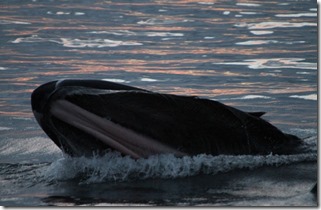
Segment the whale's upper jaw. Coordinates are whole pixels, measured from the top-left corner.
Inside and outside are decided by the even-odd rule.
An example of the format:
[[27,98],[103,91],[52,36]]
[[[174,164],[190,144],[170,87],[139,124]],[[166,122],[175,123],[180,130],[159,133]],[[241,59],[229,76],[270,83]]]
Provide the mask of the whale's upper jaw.
[[52,82],[47,83],[40,86],[33,91],[31,97],[31,104],[32,110],[34,114],[36,119],[41,126],[41,124],[42,117],[44,111],[47,104],[48,99],[49,99],[51,94],[53,93],[55,89],[56,81],[52,81]]
[[[98,86],[90,81],[76,83],[72,80],[65,81],[56,81],[45,84],[36,89],[32,94],[32,107],[35,117],[42,128],[46,133],[55,143],[59,147],[66,153],[72,156],[90,156],[103,153],[110,149],[118,151],[125,155],[128,155],[134,158],[142,158],[161,153],[171,153],[177,156],[182,156],[186,154],[177,150],[152,138],[113,122],[110,116],[103,116],[98,114],[101,104],[97,104],[97,114],[92,107],[88,110],[74,102],[69,101],[76,95],[80,95],[84,94],[91,95],[99,99],[99,94],[111,94],[126,91],[148,92],[135,88],[130,88],[127,86],[118,86],[113,83],[109,87],[107,82],[103,82],[105,86]],[[81,102],[86,104],[86,101]]]

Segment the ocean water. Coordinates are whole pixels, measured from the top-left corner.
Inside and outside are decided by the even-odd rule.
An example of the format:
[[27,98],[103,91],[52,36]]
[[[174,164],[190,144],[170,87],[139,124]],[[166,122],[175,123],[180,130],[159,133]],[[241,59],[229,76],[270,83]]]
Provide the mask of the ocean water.
[[[252,1],[234,0],[144,1],[125,1],[53,0],[49,1],[35,0],[1,0],[0,12],[0,206],[125,206],[129,205],[140,206],[316,206],[318,199],[310,191],[317,181],[318,100],[317,95],[318,74],[317,67],[317,2],[312,0]],[[43,132],[33,117],[30,105],[30,95],[35,88],[46,82],[62,78],[99,79],[117,82],[159,92],[186,95],[194,95],[219,101],[246,111],[263,111],[268,113],[263,117],[284,131],[302,137],[306,144],[304,153],[295,155],[239,156],[214,156],[202,154],[191,157],[177,158],[169,154],[153,156],[147,159],[134,160],[128,157],[122,157],[118,152],[111,152],[102,157],[88,158],[71,158],[64,155]]]

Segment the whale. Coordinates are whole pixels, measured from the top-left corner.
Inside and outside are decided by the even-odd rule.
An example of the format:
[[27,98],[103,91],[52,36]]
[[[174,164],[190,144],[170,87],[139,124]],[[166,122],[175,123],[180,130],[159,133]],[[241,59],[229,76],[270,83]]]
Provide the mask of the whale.
[[118,151],[124,156],[129,156],[134,159],[147,158],[152,155],[165,154],[172,154],[178,157],[191,156],[200,154],[219,155],[258,155],[281,154],[293,154],[298,153],[302,140],[295,135],[284,133],[262,117],[266,112],[246,112],[214,100],[199,97],[159,93],[139,88],[102,80],[63,79],[45,83],[36,88],[31,95],[31,105],[34,116],[41,128],[54,143],[66,154],[73,157],[102,155],[110,151]]

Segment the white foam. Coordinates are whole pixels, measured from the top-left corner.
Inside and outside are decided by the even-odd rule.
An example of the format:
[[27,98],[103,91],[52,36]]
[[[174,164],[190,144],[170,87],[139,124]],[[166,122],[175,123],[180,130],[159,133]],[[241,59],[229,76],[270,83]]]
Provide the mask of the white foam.
[[238,42],[234,44],[241,45],[254,45],[271,44],[286,44],[290,45],[295,44],[301,44],[306,42],[304,41],[285,41],[269,40],[248,40],[250,41]]
[[311,72],[296,72],[296,74],[307,75],[311,74]]
[[241,6],[253,7],[257,7],[261,6],[261,4],[249,3],[236,3],[236,5]]
[[77,16],[84,15],[86,14],[83,12],[76,12],[73,14]]
[[311,26],[317,26],[317,23],[302,22],[300,23],[282,22],[275,22],[270,21],[270,22],[252,23],[239,23],[234,25],[234,26],[239,27],[246,27],[249,29],[264,29],[281,28],[300,27]]
[[145,32],[146,36],[153,37],[169,37],[167,36],[174,37],[180,37],[185,35],[182,33],[178,33],[162,32]]
[[187,22],[195,22],[192,20],[186,20],[188,19],[182,20],[174,20],[166,19],[162,19],[150,18],[152,19],[148,19],[144,21],[140,21],[136,23],[142,25],[164,25],[180,23]]
[[55,15],[69,15],[71,13],[69,12],[65,12],[59,11],[55,13],[57,14]]
[[83,157],[75,158],[67,158],[60,159],[52,163],[42,175],[48,180],[67,180],[81,176],[84,183],[94,183],[108,181],[122,181],[134,179],[161,178],[171,178],[186,177],[201,174],[216,174],[220,172],[225,172],[237,169],[253,169],[262,166],[275,166],[304,161],[317,161],[317,154],[283,155],[273,155],[261,156],[245,155],[235,156],[223,155],[215,156],[202,154],[194,156],[186,156],[181,158],[177,158],[173,155],[169,154],[159,155],[152,156],[146,159],[142,159],[134,160],[127,156],[123,157],[117,152],[108,152],[104,157],[87,158]]
[[256,12],[240,12],[240,14],[249,15],[254,15],[259,13]]
[[108,31],[92,31],[87,33],[98,34],[109,34],[117,36],[128,36],[135,35],[133,36],[137,35],[137,33],[132,31],[126,30],[112,30]]
[[248,95],[244,96],[235,98],[232,99],[242,99],[240,100],[246,99],[244,100],[253,99],[271,99],[271,97],[260,95]]
[[0,70],[8,70],[8,68],[4,67],[0,67]]
[[157,79],[147,78],[142,78],[139,80],[146,82],[154,82],[159,81]]
[[163,32],[135,32],[127,30],[112,30],[110,31],[95,31],[89,32],[87,33],[100,34],[110,34],[118,36],[140,36],[157,37],[180,37],[185,35],[182,33]]
[[142,45],[141,43],[128,41],[122,41],[106,39],[87,39],[85,40],[77,39],[61,38],[62,43],[64,47],[79,48],[86,48],[84,47],[95,48],[113,47],[124,46],[133,46]]
[[300,58],[271,58],[269,59],[249,59],[242,61],[238,62],[212,63],[215,64],[236,65],[246,65],[251,69],[265,69],[269,68],[270,69],[291,68],[306,69],[317,70],[317,63],[302,62],[306,59]]
[[308,100],[313,100],[317,101],[317,94],[310,94],[308,95],[293,95],[289,96],[292,98],[296,98]]
[[16,43],[14,44],[23,43],[32,43],[49,42],[60,43],[58,39],[52,39],[39,37],[38,35],[33,35],[29,37],[25,37],[17,38],[13,41],[10,42],[12,43]]
[[207,5],[214,5],[216,3],[212,2],[198,2],[198,4]]
[[81,39],[61,38],[56,38],[58,39],[52,38],[43,38],[36,35],[29,36],[31,37],[18,38],[10,42],[15,44],[22,43],[36,43],[47,42],[51,42],[63,45],[64,47],[75,48],[86,48],[84,47],[93,48],[113,47],[124,46],[135,46],[142,45],[142,43],[135,42],[129,41],[124,41],[105,39]]
[[255,30],[253,32],[253,30],[249,32],[255,35],[262,35],[273,34],[274,32],[273,31],[263,30]]
[[0,20],[0,25],[3,24],[14,24],[25,25],[30,24],[32,23],[22,21],[18,21],[8,20]]
[[267,44],[274,43],[278,43],[278,41],[274,40],[251,40],[247,41],[234,43],[237,45],[258,45]]
[[224,10],[223,15],[229,15],[230,13],[230,11],[225,11]]
[[162,38],[161,40],[165,41],[174,39],[172,38]]
[[0,131],[4,131],[11,130],[13,129],[9,127],[1,127],[0,125]]
[[[68,12],[58,11],[57,12],[47,11],[47,14],[51,15],[55,15],[53,14],[58,15],[68,15],[72,14],[72,12]],[[83,12],[74,12],[73,14],[77,16],[84,15],[86,14]]]
[[131,82],[126,80],[120,79],[106,78],[107,79],[102,79],[102,80],[111,82],[120,83],[129,83]]
[[299,13],[295,14],[278,14],[274,16],[278,17],[317,17],[317,13]]

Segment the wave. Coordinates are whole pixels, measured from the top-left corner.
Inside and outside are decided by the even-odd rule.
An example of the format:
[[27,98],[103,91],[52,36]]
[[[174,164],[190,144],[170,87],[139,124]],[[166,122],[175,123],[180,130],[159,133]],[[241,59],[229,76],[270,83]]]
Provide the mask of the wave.
[[254,69],[279,69],[283,68],[287,69],[291,68],[298,69],[306,69],[315,70],[317,69],[317,65],[316,63],[304,62],[306,60],[303,58],[271,58],[269,59],[247,59],[243,61],[236,62],[232,62],[214,63],[212,64],[235,65],[245,65],[249,67],[247,68]]
[[15,44],[24,43],[37,43],[50,42],[62,45],[62,46],[70,48],[99,48],[110,47],[129,46],[133,46],[142,45],[142,43],[135,42],[131,41],[122,41],[118,40],[102,39],[82,39],[60,38],[43,38],[39,36],[35,35],[33,35],[29,37],[23,37],[17,38],[14,40],[10,42]]
[[152,178],[160,178],[164,179],[188,177],[200,174],[214,175],[222,172],[226,172],[238,169],[254,169],[263,166],[278,166],[306,161],[317,161],[317,153],[311,153],[292,155],[267,155],[263,156],[245,155],[231,156],[233,155],[223,155],[215,156],[203,154],[192,156],[186,156],[178,158],[170,154],[165,154],[152,156],[146,159],[141,159],[135,160],[127,156],[123,157],[119,152],[107,152],[104,156],[91,158],[81,157],[76,158],[66,157],[58,160],[54,162],[43,172],[42,176],[49,181],[54,181],[76,179],[80,179],[80,183],[88,184],[89,183],[97,183],[109,181],[124,181],[137,180]]
[[290,98],[297,98],[307,100],[312,100],[317,101],[317,94],[310,94],[306,95],[291,95]]

